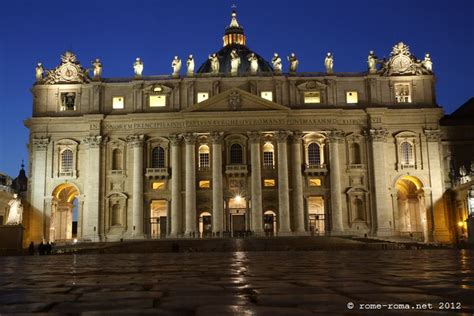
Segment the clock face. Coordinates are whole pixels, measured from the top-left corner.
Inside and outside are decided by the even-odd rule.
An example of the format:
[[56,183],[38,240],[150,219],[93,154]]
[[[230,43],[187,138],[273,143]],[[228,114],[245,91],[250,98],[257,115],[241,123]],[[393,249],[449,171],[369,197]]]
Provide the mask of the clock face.
[[410,59],[406,56],[399,56],[395,58],[394,58],[392,62],[392,65],[393,69],[399,72],[401,72],[405,71],[410,67],[411,63]]
[[68,65],[64,67],[60,70],[62,77],[66,80],[71,80],[77,77],[77,70],[75,67]]

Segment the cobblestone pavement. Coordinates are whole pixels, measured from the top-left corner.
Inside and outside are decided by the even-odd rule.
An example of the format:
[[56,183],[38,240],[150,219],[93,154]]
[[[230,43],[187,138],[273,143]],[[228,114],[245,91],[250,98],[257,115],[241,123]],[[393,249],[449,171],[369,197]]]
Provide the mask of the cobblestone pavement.
[[[407,315],[419,311],[410,307],[424,307],[416,304],[433,304],[431,309],[423,312],[443,315],[447,312],[439,307],[450,308],[449,312],[470,315],[474,312],[474,252],[465,250],[402,250],[398,251],[328,251],[275,252],[183,253],[141,254],[109,254],[18,257],[0,257],[0,314],[27,312],[40,312],[94,315],[245,315],[290,315],[331,314],[364,315],[370,312],[377,315],[386,314]],[[374,310],[361,310],[361,303],[382,305],[363,305],[364,308],[382,308]]]

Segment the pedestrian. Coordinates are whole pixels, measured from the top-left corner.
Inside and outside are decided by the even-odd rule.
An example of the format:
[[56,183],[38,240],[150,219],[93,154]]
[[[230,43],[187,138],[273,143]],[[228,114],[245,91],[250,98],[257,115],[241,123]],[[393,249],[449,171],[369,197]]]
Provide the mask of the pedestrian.
[[47,255],[50,255],[52,251],[52,244],[50,242],[47,242],[46,246],[45,244],[45,251]]
[[35,251],[35,248],[34,243],[35,242],[31,241],[28,249],[29,255],[34,255]]
[[43,242],[41,242],[38,247],[39,256],[40,255],[44,255],[45,251],[45,246]]

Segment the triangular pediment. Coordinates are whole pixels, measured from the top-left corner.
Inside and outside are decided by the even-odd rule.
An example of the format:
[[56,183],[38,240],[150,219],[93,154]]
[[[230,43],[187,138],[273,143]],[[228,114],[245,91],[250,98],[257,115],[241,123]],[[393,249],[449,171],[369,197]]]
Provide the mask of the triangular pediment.
[[269,101],[253,94],[237,88],[232,88],[210,98],[209,99],[194,105],[186,109],[182,110],[182,112],[211,112],[234,111],[249,111],[282,110],[286,111],[290,109],[271,101]]

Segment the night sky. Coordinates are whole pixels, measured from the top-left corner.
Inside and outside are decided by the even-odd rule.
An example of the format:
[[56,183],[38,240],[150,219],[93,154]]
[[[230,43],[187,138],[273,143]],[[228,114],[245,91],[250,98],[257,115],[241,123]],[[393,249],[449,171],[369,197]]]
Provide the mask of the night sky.
[[248,46],[269,61],[275,51],[284,58],[294,51],[300,60],[299,72],[323,71],[324,56],[329,51],[334,52],[334,71],[349,72],[366,71],[368,51],[373,49],[379,58],[389,55],[394,44],[403,40],[420,60],[427,51],[431,54],[437,79],[437,101],[449,114],[473,95],[474,52],[474,0],[432,1],[411,0],[383,1],[315,1],[303,0],[283,1],[279,0],[191,1],[35,1],[0,1],[0,171],[13,176],[17,175],[22,159],[27,163],[28,132],[22,121],[31,116],[32,106],[31,86],[34,82],[34,67],[40,60],[48,70],[59,64],[61,54],[71,49],[85,67],[90,67],[90,61],[99,56],[104,68],[102,77],[131,77],[133,73],[132,65],[136,57],[141,57],[144,63],[144,75],[171,74],[171,59],[177,54],[184,60],[191,53],[195,56],[196,70],[209,54],[221,48],[224,29],[230,22],[231,4],[237,4],[238,20],[245,30]]

